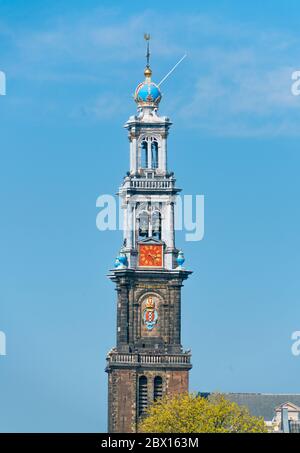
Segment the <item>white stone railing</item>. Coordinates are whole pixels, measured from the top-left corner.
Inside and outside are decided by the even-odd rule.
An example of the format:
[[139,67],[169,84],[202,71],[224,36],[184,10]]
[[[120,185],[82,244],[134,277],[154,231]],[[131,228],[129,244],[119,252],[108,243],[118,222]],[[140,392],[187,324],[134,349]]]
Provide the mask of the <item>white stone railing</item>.
[[128,354],[123,353],[110,352],[107,357],[108,362],[112,363],[129,364],[145,364],[143,365],[152,364],[190,364],[190,359],[191,357],[189,353],[177,354],[163,354],[159,355],[151,354],[137,354],[139,353],[132,354],[128,353]]
[[173,188],[174,186],[174,180],[161,180],[141,179],[131,179],[130,182],[130,186],[131,188],[144,189],[160,189]]

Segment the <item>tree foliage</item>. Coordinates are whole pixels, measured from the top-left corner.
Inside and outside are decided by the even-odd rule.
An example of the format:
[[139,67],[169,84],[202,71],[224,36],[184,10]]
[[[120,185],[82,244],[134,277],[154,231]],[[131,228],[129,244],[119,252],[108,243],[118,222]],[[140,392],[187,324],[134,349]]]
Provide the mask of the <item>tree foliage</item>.
[[267,431],[263,418],[251,416],[247,408],[238,406],[237,404],[228,400],[221,394],[214,394],[208,399],[192,394],[185,393],[170,397],[166,396],[153,403],[148,410],[146,417],[143,418],[139,426],[139,432],[152,433],[248,433],[268,432]]

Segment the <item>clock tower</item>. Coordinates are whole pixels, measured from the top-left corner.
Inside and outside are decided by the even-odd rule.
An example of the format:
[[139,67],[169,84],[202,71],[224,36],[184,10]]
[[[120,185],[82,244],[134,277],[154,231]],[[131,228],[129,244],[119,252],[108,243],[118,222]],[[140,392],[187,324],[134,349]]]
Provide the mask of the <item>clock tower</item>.
[[171,123],[168,117],[159,115],[158,110],[162,95],[159,86],[151,80],[152,73],[149,63],[149,35],[144,35],[148,42],[147,57],[147,64],[144,72],[145,80],[137,86],[134,96],[138,111],[126,123],[130,147],[130,167],[119,190],[124,216],[124,235],[123,244],[109,277],[116,285],[117,301],[116,346],[107,354],[108,392],[108,429],[109,433],[128,432],[136,432],[139,420],[143,417],[151,403],[166,393],[170,395],[188,391],[188,375],[191,368],[190,353],[183,350],[181,343],[181,288],[191,272],[183,267],[184,260],[183,253],[175,247],[174,208],[178,191],[174,173],[169,171],[167,161],[167,139]]

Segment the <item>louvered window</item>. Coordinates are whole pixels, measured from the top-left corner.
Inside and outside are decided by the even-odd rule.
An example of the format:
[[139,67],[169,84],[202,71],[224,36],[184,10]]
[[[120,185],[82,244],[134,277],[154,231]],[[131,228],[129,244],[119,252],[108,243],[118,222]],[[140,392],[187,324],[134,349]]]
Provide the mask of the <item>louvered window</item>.
[[154,380],[154,401],[158,400],[157,399],[162,397],[162,391],[163,393],[162,384],[162,378],[160,376],[156,376]]
[[148,405],[148,397],[147,384],[147,380],[146,376],[141,376],[139,379],[138,399],[138,410],[139,416],[143,416],[146,412]]

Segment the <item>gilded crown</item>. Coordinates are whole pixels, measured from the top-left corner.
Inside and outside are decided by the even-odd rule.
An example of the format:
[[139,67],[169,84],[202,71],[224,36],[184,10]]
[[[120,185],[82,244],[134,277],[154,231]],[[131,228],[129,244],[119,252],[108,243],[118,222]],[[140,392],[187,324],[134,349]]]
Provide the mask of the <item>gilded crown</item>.
[[146,308],[153,309],[155,308],[155,304],[152,297],[148,297],[147,301],[146,302]]

